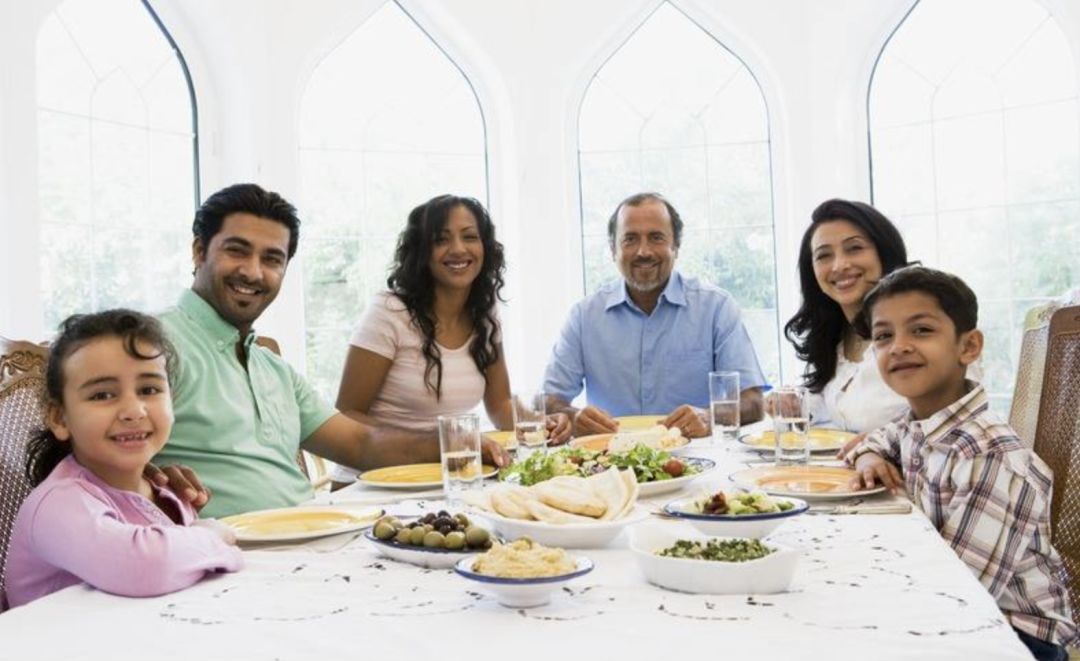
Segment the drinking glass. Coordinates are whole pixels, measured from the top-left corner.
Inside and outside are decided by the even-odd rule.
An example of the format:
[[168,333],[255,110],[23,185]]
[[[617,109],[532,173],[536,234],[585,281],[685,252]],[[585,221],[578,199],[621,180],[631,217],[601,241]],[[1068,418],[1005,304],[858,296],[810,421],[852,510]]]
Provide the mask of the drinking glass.
[[450,416],[438,416],[438,422],[442,475],[446,499],[452,507],[463,507],[462,494],[466,491],[482,487],[481,440],[479,419],[476,413]]
[[548,435],[546,427],[546,419],[545,398],[543,392],[520,392],[513,395],[512,404],[514,427],[518,447],[517,456],[523,459],[538,451],[544,453],[548,440]]
[[809,403],[807,388],[799,386],[785,386],[776,389],[770,394],[775,442],[775,461],[776,465],[795,464],[805,464],[809,463],[810,447],[808,435],[809,423],[808,407]]
[[740,427],[740,396],[739,373],[735,371],[715,371],[709,373],[710,416],[711,438],[713,445],[719,445],[726,441],[733,441],[737,440]]

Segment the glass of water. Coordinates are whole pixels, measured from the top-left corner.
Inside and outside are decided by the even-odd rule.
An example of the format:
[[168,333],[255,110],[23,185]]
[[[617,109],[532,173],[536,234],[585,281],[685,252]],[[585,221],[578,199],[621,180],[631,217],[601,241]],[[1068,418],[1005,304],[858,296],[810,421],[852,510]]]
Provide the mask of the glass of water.
[[513,395],[512,400],[513,417],[516,441],[518,446],[517,456],[523,459],[538,451],[545,451],[548,439],[546,424],[545,396],[543,392],[520,392]]
[[462,495],[465,491],[482,488],[481,441],[479,418],[475,413],[451,416],[439,416],[438,421],[442,475],[446,499],[451,506],[458,507],[463,506]]
[[810,449],[808,434],[809,425],[808,402],[808,390],[800,386],[784,386],[773,390],[770,394],[773,424],[775,437],[775,461],[777,465],[790,464],[805,464],[809,463]]
[[740,427],[740,392],[739,373],[735,371],[715,371],[709,373],[710,415],[711,437],[713,445],[719,445],[726,441],[733,441],[737,440]]

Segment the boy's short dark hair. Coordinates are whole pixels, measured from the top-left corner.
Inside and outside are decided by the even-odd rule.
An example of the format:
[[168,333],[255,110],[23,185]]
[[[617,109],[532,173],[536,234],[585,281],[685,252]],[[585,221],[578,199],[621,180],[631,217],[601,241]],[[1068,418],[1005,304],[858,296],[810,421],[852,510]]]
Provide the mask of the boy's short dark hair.
[[208,198],[197,211],[193,223],[193,233],[201,242],[203,246],[208,248],[212,238],[221,228],[226,217],[233,213],[248,213],[260,218],[270,219],[282,223],[291,231],[288,249],[288,259],[293,258],[298,245],[300,221],[294,206],[287,201],[276,192],[268,191],[253,183],[242,183],[230,186],[215,193]]
[[872,309],[879,300],[908,292],[917,292],[926,294],[935,298],[942,309],[955,325],[957,335],[975,329],[977,325],[978,305],[976,294],[958,277],[942,271],[921,266],[908,266],[896,270],[882,278],[864,297],[862,310],[855,322],[856,330],[864,337],[869,337],[872,323]]

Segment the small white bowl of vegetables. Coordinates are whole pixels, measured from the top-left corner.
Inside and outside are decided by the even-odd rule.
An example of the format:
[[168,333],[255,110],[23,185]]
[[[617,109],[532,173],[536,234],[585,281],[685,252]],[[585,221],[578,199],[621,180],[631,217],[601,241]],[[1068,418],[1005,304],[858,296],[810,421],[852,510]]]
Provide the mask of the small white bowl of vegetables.
[[802,514],[808,510],[808,504],[801,499],[773,497],[762,492],[736,493],[720,491],[698,497],[677,500],[664,505],[666,515],[685,520],[702,533],[714,536],[759,539],[771,533],[785,521]]
[[793,579],[799,556],[798,550],[768,541],[740,538],[717,538],[686,530],[684,526],[655,523],[635,527],[631,532],[630,548],[642,572],[650,583],[667,589],[696,594],[769,594],[787,591]]

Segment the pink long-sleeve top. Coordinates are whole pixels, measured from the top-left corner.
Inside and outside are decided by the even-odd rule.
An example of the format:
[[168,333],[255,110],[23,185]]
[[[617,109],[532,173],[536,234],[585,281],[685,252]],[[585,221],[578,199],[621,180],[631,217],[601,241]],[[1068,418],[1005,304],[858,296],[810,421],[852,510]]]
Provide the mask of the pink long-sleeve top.
[[157,498],[177,514],[179,524],[148,499],[139,494],[112,488],[68,455],[21,505],[13,527],[6,567],[6,597],[9,606],[15,607],[83,581],[100,590],[126,596],[153,596],[175,591],[196,583],[207,573],[238,570],[244,564],[239,549],[226,543],[210,529],[190,525],[198,518],[193,508],[166,489],[155,488]]

